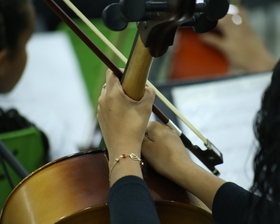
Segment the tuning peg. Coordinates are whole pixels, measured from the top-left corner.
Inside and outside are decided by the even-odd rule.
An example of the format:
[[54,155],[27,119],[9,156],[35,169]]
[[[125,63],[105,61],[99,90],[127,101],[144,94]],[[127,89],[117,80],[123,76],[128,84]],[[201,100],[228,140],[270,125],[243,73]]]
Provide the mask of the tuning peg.
[[129,22],[135,22],[139,21],[148,20],[150,19],[150,13],[153,12],[160,12],[165,11],[169,8],[166,2],[153,2],[146,0],[136,0],[138,1],[132,0],[121,0],[120,3],[120,8],[123,15]]
[[167,10],[168,6],[166,2],[153,2],[146,0],[122,0],[118,3],[114,3],[106,7],[103,11],[102,17],[103,21],[107,28],[112,29],[110,30],[118,31],[122,30],[126,28],[129,22],[133,22],[144,21],[149,20],[152,12],[162,12]]
[[195,13],[192,19],[189,21],[181,25],[183,26],[180,27],[192,27],[195,32],[198,33],[205,33],[215,28],[218,22],[219,21],[212,21],[208,19],[207,19],[205,15],[201,13]]
[[136,0],[138,1],[132,0],[121,0],[120,3],[120,9],[123,15],[128,21],[133,22],[140,21],[145,17],[146,11],[146,1],[144,0]]
[[216,21],[224,17],[227,13],[229,8],[229,4],[228,0],[204,0],[204,3],[200,3],[196,4],[195,11],[198,12],[204,13],[207,19],[212,21]]
[[103,10],[102,17],[104,23],[107,28],[114,31],[119,31],[123,30],[127,27],[128,23],[128,22],[123,16],[120,10],[120,4],[118,3],[114,3],[108,6]]

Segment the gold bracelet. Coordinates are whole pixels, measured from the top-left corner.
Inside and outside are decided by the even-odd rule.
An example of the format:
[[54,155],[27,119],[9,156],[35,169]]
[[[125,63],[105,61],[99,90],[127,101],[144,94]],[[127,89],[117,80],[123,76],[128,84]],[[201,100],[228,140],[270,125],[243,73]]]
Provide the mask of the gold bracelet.
[[117,163],[119,162],[121,158],[130,158],[135,161],[139,161],[140,165],[140,167],[143,167],[144,166],[144,162],[139,157],[133,153],[129,153],[131,154],[123,154],[119,156],[119,157],[115,159],[113,164],[110,170],[109,175],[109,181],[111,176],[112,171]]

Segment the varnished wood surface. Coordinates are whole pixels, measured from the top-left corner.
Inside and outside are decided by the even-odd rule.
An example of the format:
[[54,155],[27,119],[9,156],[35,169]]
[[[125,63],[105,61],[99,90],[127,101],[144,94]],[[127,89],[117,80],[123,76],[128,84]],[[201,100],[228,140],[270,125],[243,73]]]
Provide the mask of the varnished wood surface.
[[[184,204],[171,201],[156,201],[155,203],[161,224],[214,224],[212,217],[209,213],[195,206],[191,205]],[[54,224],[75,224],[79,223],[94,224],[98,223],[99,224],[109,224],[110,222],[109,211],[107,205],[98,206],[93,208],[89,208],[79,212],[63,218]]]
[[124,78],[122,85],[125,93],[131,98],[138,101],[141,99],[144,93],[147,78],[151,64],[152,60],[152,57],[149,52],[148,48],[145,48],[140,38],[141,37],[138,37],[135,44],[134,45],[134,49],[132,52],[132,54],[129,59]]
[[[37,170],[22,181],[14,190],[9,197],[4,207],[0,220],[0,224],[52,224],[56,223],[61,224],[89,224],[93,223],[108,224],[110,223],[107,203],[109,188],[107,159],[102,151],[97,152],[79,153],[69,157],[65,157],[50,163]],[[156,203],[156,207],[160,218],[163,224],[183,223],[194,224],[206,224],[214,223],[211,217],[211,214],[200,208],[189,204],[189,196],[187,192],[172,182],[153,171],[149,166],[145,165],[143,169],[144,178]]]
[[195,33],[191,28],[180,28],[177,33],[177,39],[171,60],[170,79],[174,80],[187,79],[202,79],[214,77],[225,77],[229,70],[229,65],[227,60],[223,54],[216,49],[209,46],[202,42],[200,38],[200,34]]
[[108,178],[108,169],[107,162],[103,153],[79,154],[72,157],[60,159],[49,164],[34,172],[20,183],[11,194],[3,208],[3,213],[0,220],[0,224],[47,224],[54,223],[64,216],[70,215],[75,212],[92,206],[106,203],[109,187],[109,183]]

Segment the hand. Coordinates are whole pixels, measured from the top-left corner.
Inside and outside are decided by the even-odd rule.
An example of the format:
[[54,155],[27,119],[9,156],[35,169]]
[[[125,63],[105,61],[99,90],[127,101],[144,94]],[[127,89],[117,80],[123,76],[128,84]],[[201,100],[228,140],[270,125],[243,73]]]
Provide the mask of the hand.
[[193,165],[194,163],[189,156],[189,155],[181,140],[175,131],[171,130],[168,126],[163,125],[157,122],[150,122],[147,129],[145,138],[142,144],[142,153],[145,158],[152,167],[159,173],[164,176],[177,182],[175,179],[176,177],[175,173],[180,173],[179,170],[187,168],[189,165]]
[[201,40],[205,43],[219,50],[225,55],[229,62],[233,70],[242,70],[248,72],[259,72],[272,70],[276,63],[274,59],[270,54],[263,43],[254,32],[251,27],[249,23],[246,15],[245,10],[241,9],[238,15],[234,15],[242,19],[242,23],[238,25],[233,22],[233,15],[226,15],[223,19],[219,20],[217,27],[218,33],[213,32],[209,32],[201,35]]
[[155,95],[154,90],[150,88],[146,88],[144,95],[140,101],[135,101],[131,99],[125,94],[119,81],[112,71],[108,70],[106,77],[106,88],[103,88],[98,103],[98,112],[97,116],[101,129],[110,157],[115,158],[121,154],[133,152],[139,156],[140,154],[141,144],[143,140],[148,121],[150,116]]
[[151,122],[148,126],[145,138],[142,145],[142,154],[148,162],[157,172],[173,181],[196,196],[206,204],[211,209],[216,192],[225,182],[225,181],[206,171],[192,161],[181,140],[175,132],[168,127],[156,122]]

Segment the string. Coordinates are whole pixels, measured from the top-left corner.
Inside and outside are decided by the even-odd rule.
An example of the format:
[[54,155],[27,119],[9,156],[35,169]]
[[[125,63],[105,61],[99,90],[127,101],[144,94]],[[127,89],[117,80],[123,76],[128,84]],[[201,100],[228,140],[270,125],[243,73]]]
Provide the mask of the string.
[[[85,17],[81,11],[69,0],[63,0],[66,5],[87,25],[110,49],[126,64],[128,60],[127,59],[107,38],[93,25],[89,19]],[[195,133],[204,143],[205,144],[207,144],[207,139],[189,122],[181,113],[164,95],[163,95],[148,79],[146,85],[154,89],[156,94],[158,97],[173,113]]]

